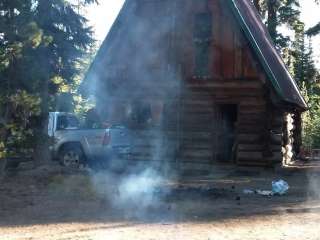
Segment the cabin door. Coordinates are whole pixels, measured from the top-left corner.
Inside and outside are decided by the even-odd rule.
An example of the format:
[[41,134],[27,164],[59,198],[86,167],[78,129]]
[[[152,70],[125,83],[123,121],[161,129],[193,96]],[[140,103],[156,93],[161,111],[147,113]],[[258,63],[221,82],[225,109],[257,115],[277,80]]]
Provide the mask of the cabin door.
[[234,144],[235,138],[236,129],[237,113],[237,105],[233,104],[220,104],[215,106],[215,114],[214,121],[215,121],[213,130],[216,138],[214,142],[215,142],[215,146],[213,147],[214,151],[213,156],[216,161],[228,162],[232,162],[232,152]]

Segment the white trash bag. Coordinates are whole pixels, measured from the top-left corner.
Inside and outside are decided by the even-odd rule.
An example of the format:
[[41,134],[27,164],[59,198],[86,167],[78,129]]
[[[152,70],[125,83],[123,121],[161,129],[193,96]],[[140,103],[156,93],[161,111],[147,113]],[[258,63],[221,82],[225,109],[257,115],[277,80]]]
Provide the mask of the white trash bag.
[[287,182],[283,180],[279,180],[275,181],[272,181],[272,193],[275,195],[283,195],[287,193],[289,189],[289,186]]

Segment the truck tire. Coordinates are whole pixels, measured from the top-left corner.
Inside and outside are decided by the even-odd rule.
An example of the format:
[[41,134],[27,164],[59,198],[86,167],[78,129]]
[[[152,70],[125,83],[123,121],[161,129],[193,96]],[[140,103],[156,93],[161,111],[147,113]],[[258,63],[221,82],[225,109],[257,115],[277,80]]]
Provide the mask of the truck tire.
[[83,165],[85,161],[85,157],[80,145],[76,144],[69,144],[64,146],[63,146],[59,153],[59,161],[61,165],[70,168],[79,168],[82,163]]
[[7,162],[5,168],[6,169],[14,169],[18,168],[20,163],[18,162]]
[[5,174],[6,167],[7,161],[8,160],[4,158],[0,158],[0,181],[4,178]]

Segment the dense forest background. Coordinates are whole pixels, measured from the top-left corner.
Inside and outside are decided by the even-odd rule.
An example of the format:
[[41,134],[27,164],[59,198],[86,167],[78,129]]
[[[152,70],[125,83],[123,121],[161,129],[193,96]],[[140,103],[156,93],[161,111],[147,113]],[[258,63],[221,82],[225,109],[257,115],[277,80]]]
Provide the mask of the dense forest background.
[[[86,111],[89,106],[88,101],[79,94],[78,88],[94,54],[97,49],[92,30],[81,11],[91,4],[98,4],[97,0],[0,0],[0,158],[19,155],[34,157],[39,161],[46,159],[47,153],[46,143],[49,141],[46,136],[48,111],[74,111],[80,113]],[[303,120],[304,124],[304,145],[310,147],[320,147],[320,77],[315,65],[312,44],[312,37],[320,33],[320,23],[309,29],[305,29],[305,24],[301,21],[299,0],[253,0],[253,3],[260,13],[267,26],[271,36],[283,58],[302,91],[310,107],[310,111],[304,114]],[[287,37],[280,32],[284,27],[292,32],[292,37]]]

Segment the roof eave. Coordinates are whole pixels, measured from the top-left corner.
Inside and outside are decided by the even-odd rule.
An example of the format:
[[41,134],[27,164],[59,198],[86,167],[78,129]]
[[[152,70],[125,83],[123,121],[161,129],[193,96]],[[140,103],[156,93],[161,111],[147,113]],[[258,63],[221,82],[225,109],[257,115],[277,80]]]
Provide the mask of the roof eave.
[[[301,110],[305,111],[309,108],[306,102],[303,97],[301,97],[302,103],[300,104],[293,102],[285,97],[281,88],[278,82],[277,78],[269,65],[263,54],[250,29],[242,15],[242,14],[234,0],[231,0],[227,1],[234,15],[239,22],[255,52],[256,52],[258,58],[263,67],[275,90],[278,95],[285,102],[296,105]],[[298,88],[295,83],[295,87],[298,92],[299,92]]]

